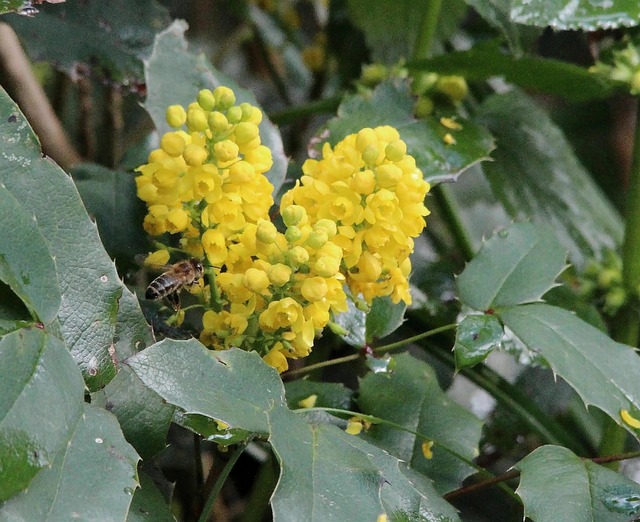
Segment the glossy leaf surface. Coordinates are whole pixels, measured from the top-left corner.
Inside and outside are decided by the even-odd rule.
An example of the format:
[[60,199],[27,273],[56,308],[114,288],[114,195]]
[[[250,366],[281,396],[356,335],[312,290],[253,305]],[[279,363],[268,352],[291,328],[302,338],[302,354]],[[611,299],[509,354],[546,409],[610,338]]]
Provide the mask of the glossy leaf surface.
[[517,492],[524,504],[525,516],[538,522],[554,522],[560,520],[569,522],[586,520],[616,522],[627,522],[634,519],[640,512],[640,486],[622,475],[588,460],[581,459],[567,449],[559,446],[544,446],[537,449],[515,466],[522,472]]
[[529,223],[517,223],[499,232],[485,242],[478,253],[457,279],[460,300],[474,310],[484,311],[494,308],[517,305],[525,303],[539,301],[544,294],[555,285],[555,279],[565,268],[566,251],[555,238],[549,229]]

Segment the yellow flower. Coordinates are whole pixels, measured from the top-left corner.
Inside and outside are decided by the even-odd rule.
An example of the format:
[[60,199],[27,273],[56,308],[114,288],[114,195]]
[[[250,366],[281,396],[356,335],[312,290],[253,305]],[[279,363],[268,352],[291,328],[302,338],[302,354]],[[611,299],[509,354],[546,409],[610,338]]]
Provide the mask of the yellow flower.
[[288,369],[288,363],[286,358],[282,352],[281,343],[277,343],[272,350],[263,357],[263,360],[269,365],[276,369],[280,374]]
[[207,229],[202,236],[202,245],[209,262],[213,266],[222,266],[226,260],[228,252],[224,235],[218,229]]
[[269,303],[268,308],[259,315],[259,323],[261,327],[268,332],[273,332],[281,328],[289,328],[297,321],[299,317],[303,317],[303,311],[302,306],[291,297],[287,297],[281,300]]

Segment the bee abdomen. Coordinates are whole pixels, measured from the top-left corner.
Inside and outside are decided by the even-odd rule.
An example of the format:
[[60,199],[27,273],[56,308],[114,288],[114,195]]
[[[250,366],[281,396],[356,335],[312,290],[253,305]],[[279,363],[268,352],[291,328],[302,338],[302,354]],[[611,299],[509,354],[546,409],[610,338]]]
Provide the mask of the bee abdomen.
[[167,278],[160,276],[151,282],[147,288],[145,294],[145,299],[152,300],[159,299],[176,290],[179,285],[176,281],[167,280]]

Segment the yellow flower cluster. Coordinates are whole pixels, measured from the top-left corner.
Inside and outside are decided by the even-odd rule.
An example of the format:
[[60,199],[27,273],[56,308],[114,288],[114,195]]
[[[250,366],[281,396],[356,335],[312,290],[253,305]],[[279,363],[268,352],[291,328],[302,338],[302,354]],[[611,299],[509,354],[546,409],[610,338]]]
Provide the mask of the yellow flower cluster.
[[[150,153],[148,163],[138,168],[137,185],[138,195],[149,207],[143,226],[150,235],[179,234],[180,249],[189,255],[202,259],[205,269],[201,341],[216,350],[237,347],[258,351],[268,364],[282,372],[288,368],[288,359],[304,357],[310,353],[316,336],[325,328],[333,314],[347,311],[346,287],[369,302],[375,297],[389,295],[395,301],[411,302],[407,278],[411,268],[408,256],[413,249],[413,238],[421,232],[428,212],[422,202],[429,187],[394,128],[364,129],[340,142],[333,150],[325,144],[322,161],[307,160],[301,183],[283,196],[280,212],[286,231],[279,231],[269,217],[273,188],[264,174],[273,165],[270,150],[261,144],[258,128],[262,115],[259,109],[245,103],[236,106],[234,92],[222,86],[213,91],[201,90],[196,101],[186,108],[176,105],[167,108],[166,121],[176,130],[163,134],[160,148]],[[169,246],[152,254],[152,259],[168,262]]]
[[331,314],[347,311],[346,296],[343,289],[343,277],[340,273],[342,249],[330,241],[336,233],[335,223],[321,220],[313,226],[309,224],[304,207],[291,206],[283,216],[287,228],[285,233],[279,232],[270,220],[264,219],[255,224],[249,224],[228,246],[228,253],[225,262],[226,271],[217,275],[216,281],[228,306],[223,310],[209,310],[204,313],[201,340],[204,344],[220,349],[236,346],[259,351],[268,363],[282,372],[288,368],[287,359],[305,357],[311,352],[315,337],[329,322]]
[[392,302],[412,302],[407,278],[411,270],[409,255],[413,250],[413,238],[421,233],[425,225],[424,217],[429,213],[423,202],[429,187],[412,156],[406,154],[406,146],[395,129],[387,125],[373,129],[367,128],[348,136],[332,149],[328,143],[323,146],[321,160],[308,159],[303,166],[303,176],[293,189],[283,196],[281,203],[282,212],[294,204],[305,208],[311,223],[329,220],[336,224],[337,234],[331,240],[343,249],[346,283],[354,295],[361,294],[369,304],[377,296],[391,296]]
[[179,105],[169,106],[166,115],[167,123],[176,130],[163,135],[159,149],[152,151],[146,164],[137,169],[140,174],[136,179],[138,195],[148,205],[148,213],[144,221],[144,228],[151,235],[156,236],[167,233],[182,235],[181,246],[194,256],[200,257],[205,253],[213,266],[220,262],[218,235],[227,238],[241,231],[246,223],[253,223],[267,214],[272,204],[272,186],[263,174],[272,167],[271,151],[261,143],[258,126],[262,118],[261,110],[247,103],[236,105],[233,90],[219,86],[213,92],[207,89],[200,91],[196,101],[185,109]]

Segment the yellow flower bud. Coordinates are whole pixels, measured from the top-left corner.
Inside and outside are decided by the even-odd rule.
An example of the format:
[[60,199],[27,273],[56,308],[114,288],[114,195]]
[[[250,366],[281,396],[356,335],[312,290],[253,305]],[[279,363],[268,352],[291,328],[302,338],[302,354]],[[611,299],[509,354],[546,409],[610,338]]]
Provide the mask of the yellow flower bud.
[[250,103],[244,102],[238,105],[242,112],[242,116],[241,121],[245,122],[250,121],[253,115],[253,112],[254,108]]
[[304,248],[300,246],[296,246],[291,249],[287,254],[288,259],[292,265],[297,266],[304,265],[309,260],[309,256],[308,252]]
[[215,111],[208,114],[208,126],[213,132],[218,133],[225,131],[229,127],[229,123],[226,116],[220,112]]
[[236,144],[229,140],[224,140],[219,142],[214,145],[214,151],[216,159],[221,162],[224,163],[231,161],[237,158],[239,152],[237,144]]
[[237,106],[233,106],[228,109],[226,114],[228,122],[232,124],[236,124],[240,122],[242,117],[242,110]]
[[316,250],[322,247],[328,240],[328,236],[326,232],[322,231],[317,231],[313,230],[307,238],[306,243],[312,249]]
[[186,121],[186,112],[181,105],[172,105],[167,108],[166,115],[166,120],[169,125],[174,128],[178,128],[182,126]]
[[207,150],[202,146],[192,143],[187,145],[186,146],[182,155],[187,165],[194,167],[198,167],[202,165],[206,160],[208,156]]
[[236,99],[234,92],[230,88],[223,86],[219,86],[214,89],[213,94],[215,98],[216,102],[216,106],[222,110],[227,109],[234,105]]
[[311,277],[304,280],[301,286],[301,293],[304,298],[311,302],[319,301],[326,296],[328,289],[327,283],[323,277]]
[[313,266],[313,270],[320,276],[327,278],[335,276],[339,272],[341,260],[338,258],[327,256],[320,256],[316,261]]
[[236,141],[239,145],[247,143],[253,140],[258,136],[259,132],[258,127],[254,123],[242,121],[236,125],[235,131]]
[[378,162],[379,151],[377,147],[378,146],[370,145],[362,152],[362,159],[366,165],[374,165]]
[[256,268],[249,268],[245,273],[243,279],[243,283],[245,287],[255,293],[262,294],[266,292],[270,284],[270,280],[265,272]]
[[468,95],[468,84],[463,76],[441,76],[436,83],[435,87],[437,91],[447,96],[454,102],[462,101]]
[[425,118],[433,113],[434,109],[434,104],[431,98],[427,96],[420,96],[417,101],[414,107],[414,112],[417,118]]
[[374,130],[370,128],[364,128],[357,133],[356,138],[356,149],[362,153],[370,146],[377,147],[378,142],[378,138]]
[[198,92],[197,99],[198,103],[204,111],[212,111],[215,107],[216,101],[214,95],[211,90],[207,89],[203,89]]
[[291,267],[281,263],[278,263],[271,266],[268,272],[268,276],[271,282],[275,285],[280,287],[288,283],[291,277],[292,271]]
[[337,226],[335,221],[328,219],[324,218],[317,221],[313,228],[316,231],[322,231],[326,233],[329,238],[331,238],[335,236],[337,232]]
[[387,145],[385,149],[385,155],[388,160],[394,162],[400,161],[405,155],[407,151],[407,148],[405,142],[401,140],[395,140]]
[[265,243],[270,244],[274,243],[277,237],[278,232],[274,224],[270,220],[262,219],[258,224],[256,235],[257,239]]
[[290,205],[282,210],[282,216],[284,224],[288,227],[296,226],[302,222],[306,217],[306,209],[299,205]]
[[179,133],[175,132],[167,132],[162,136],[161,143],[161,147],[164,152],[173,157],[177,157],[181,155],[186,145],[186,141]]
[[187,125],[190,131],[194,131],[199,132],[203,131],[208,128],[208,119],[206,114],[199,106],[196,108],[191,108],[187,113]]
[[229,182],[237,185],[241,185],[249,182],[255,178],[256,174],[254,167],[249,163],[245,161],[239,161],[230,166],[228,173],[228,178]]
[[361,80],[367,85],[372,86],[376,85],[385,79],[389,73],[388,69],[385,65],[377,63],[370,64],[362,66]]
[[290,243],[294,243],[301,239],[302,235],[302,233],[301,229],[297,226],[291,226],[286,229],[285,236],[286,240]]

